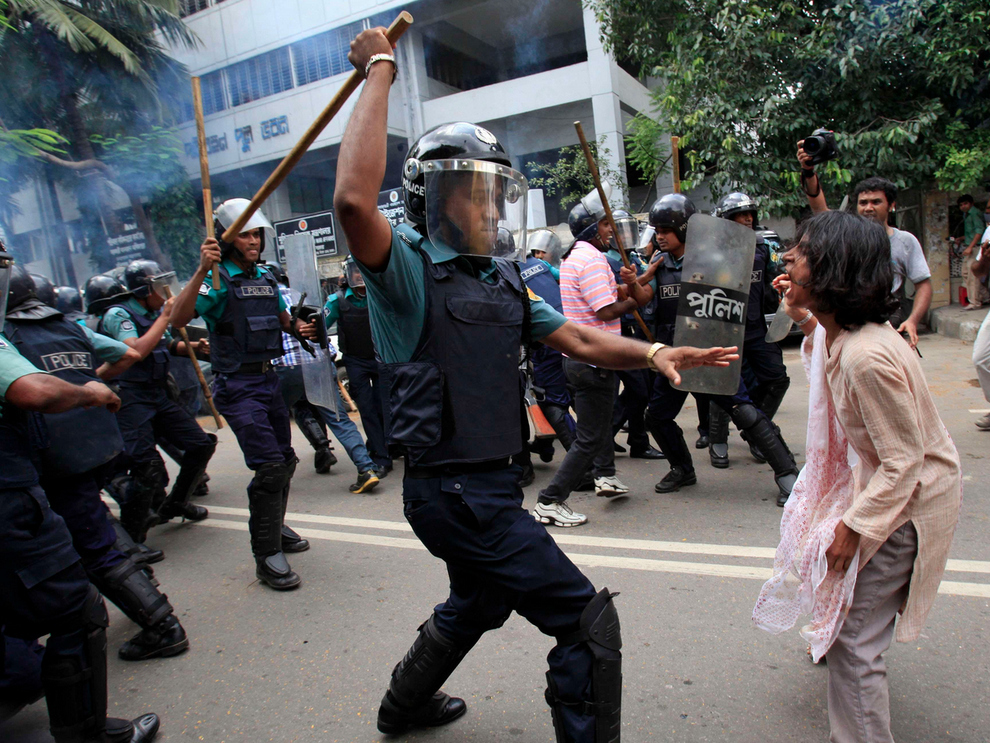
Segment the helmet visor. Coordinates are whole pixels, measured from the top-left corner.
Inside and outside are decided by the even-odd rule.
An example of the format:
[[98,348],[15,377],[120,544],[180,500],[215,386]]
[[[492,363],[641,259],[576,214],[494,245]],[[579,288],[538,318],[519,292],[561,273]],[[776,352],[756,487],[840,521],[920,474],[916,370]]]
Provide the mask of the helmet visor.
[[13,260],[12,256],[4,252],[0,251],[0,332],[2,332],[4,327],[6,309],[7,303],[10,277]]
[[345,262],[344,266],[345,276],[348,286],[352,287],[365,287],[365,282],[364,277],[354,259],[350,259]]
[[[217,209],[214,216],[224,230],[228,229],[246,209],[251,202],[246,199],[239,198],[226,200]],[[254,229],[262,229],[267,238],[265,245],[273,244],[275,233],[274,227],[259,208],[254,213],[241,229],[241,233],[248,232]]]
[[[599,221],[606,216],[605,206],[602,202],[600,194],[596,188],[583,197],[580,202],[596,221]],[[612,190],[611,184],[607,181],[603,181],[601,186],[607,200],[611,200]]]
[[552,266],[559,267],[563,251],[561,240],[552,230],[539,230],[528,237],[529,249],[531,253],[541,251],[544,255],[541,257]]
[[647,225],[641,232],[638,243],[638,248],[641,252],[648,249],[653,250],[655,246],[651,247],[651,244],[656,234],[655,228],[651,225]]
[[171,271],[151,277],[150,284],[153,290],[162,297],[167,298],[170,296],[178,296],[181,290],[175,271]]
[[631,250],[637,247],[639,243],[639,221],[634,217],[631,216],[627,217],[620,217],[615,219],[617,233],[612,240],[614,246],[618,249],[620,245],[624,250]]
[[[447,247],[461,254],[504,257],[514,260],[523,260],[526,253],[526,230],[528,182],[521,173],[503,165],[475,160],[450,159],[425,161],[426,223],[428,237],[435,245]],[[500,228],[505,231],[499,241]],[[512,238],[510,244],[505,232]]]

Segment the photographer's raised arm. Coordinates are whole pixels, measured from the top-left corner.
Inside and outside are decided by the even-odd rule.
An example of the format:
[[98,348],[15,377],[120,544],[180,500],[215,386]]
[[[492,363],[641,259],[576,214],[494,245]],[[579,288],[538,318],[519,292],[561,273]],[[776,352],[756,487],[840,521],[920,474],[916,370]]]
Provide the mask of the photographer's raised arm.
[[801,139],[798,143],[797,156],[801,170],[801,187],[807,198],[810,207],[813,213],[819,213],[829,210],[814,166],[811,162],[812,156],[806,153],[803,147],[805,141]]

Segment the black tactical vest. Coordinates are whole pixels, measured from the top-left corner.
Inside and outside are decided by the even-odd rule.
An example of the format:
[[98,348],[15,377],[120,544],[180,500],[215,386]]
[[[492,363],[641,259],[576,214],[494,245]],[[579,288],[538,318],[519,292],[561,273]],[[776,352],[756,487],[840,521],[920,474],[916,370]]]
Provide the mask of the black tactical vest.
[[745,340],[766,334],[767,328],[764,311],[764,299],[769,258],[769,250],[762,236],[758,235],[750,287],[747,311]]
[[669,345],[673,344],[678,305],[680,296],[681,268],[674,267],[671,258],[665,255],[662,263],[655,273],[655,277],[657,285],[655,294],[656,306],[654,318],[655,324],[655,336],[657,341]]
[[[31,451],[29,445],[29,428],[32,418],[37,418],[36,414],[28,413],[4,401],[0,406],[0,454],[2,461],[0,468],[0,490],[25,488],[38,484],[38,475],[31,458]],[[8,342],[0,337],[0,347],[5,346]]]
[[467,271],[478,268],[482,261],[463,257],[435,265],[421,246],[423,238],[399,228],[399,236],[411,243],[423,258],[426,304],[423,332],[410,362],[382,365],[389,395],[387,432],[390,444],[417,466],[486,462],[510,457],[521,450],[521,415],[522,407],[519,369],[520,349],[529,321],[529,300],[516,263],[495,258],[495,283],[486,283]]
[[244,273],[232,277],[221,263],[216,266],[228,291],[225,306],[216,327],[210,332],[211,363],[214,373],[234,373],[244,364],[267,361],[284,355],[279,305],[279,290],[277,281],[267,269],[260,269],[258,278],[250,278]]
[[[79,408],[60,413],[40,415],[42,426],[31,426],[30,447],[40,470],[47,476],[60,476],[80,474],[112,461],[123,449],[123,442],[114,414],[101,407],[89,409]],[[100,363],[82,328],[59,317],[51,317],[38,321],[8,319],[7,336],[21,354],[35,366],[67,382],[79,385],[99,380],[94,371]]]
[[[167,383],[170,361],[167,343],[163,334],[156,345],[146,357],[132,366],[119,376],[115,381],[122,386],[143,386],[152,385],[164,387]],[[123,309],[134,324],[139,337],[144,336],[151,328],[157,318],[149,318],[143,313],[136,313],[122,303],[111,305]],[[102,335],[110,335],[104,331],[104,316],[100,320],[99,329]]]
[[337,291],[339,313],[338,322],[338,337],[340,350],[343,355],[360,359],[375,360],[375,350],[371,331],[369,310],[367,304],[363,307],[358,307],[345,296],[345,292]]
[[561,293],[559,285],[545,262],[531,256],[521,265],[521,275],[526,284],[531,288],[533,292],[559,313],[563,314]]

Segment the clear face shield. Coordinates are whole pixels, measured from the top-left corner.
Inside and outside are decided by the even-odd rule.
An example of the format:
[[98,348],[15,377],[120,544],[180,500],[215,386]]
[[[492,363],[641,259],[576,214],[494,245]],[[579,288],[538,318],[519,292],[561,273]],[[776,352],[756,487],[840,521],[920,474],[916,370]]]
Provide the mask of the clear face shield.
[[[526,233],[528,184],[525,176],[509,167],[495,163],[475,160],[452,159],[428,161],[419,164],[425,170],[426,212],[427,237],[436,245],[442,245],[462,254],[486,256],[499,256],[515,260],[523,260],[526,253]],[[501,228],[511,239],[511,248],[504,232],[500,249],[499,233]]]
[[543,252],[542,259],[554,267],[559,267],[563,252],[563,247],[560,239],[553,231],[544,229],[536,232],[529,236],[528,241],[530,253]]
[[647,225],[642,231],[640,235],[637,247],[638,252],[644,256],[648,256],[655,252],[656,248],[654,241],[656,234],[655,228],[651,225]]
[[617,233],[611,240],[612,247],[619,249],[619,244],[626,251],[632,250],[639,246],[639,221],[633,216],[615,218],[615,222]]
[[11,271],[13,264],[13,257],[2,250],[2,244],[0,244],[0,332],[2,332],[4,327],[6,309]]
[[351,288],[359,287],[365,287],[365,280],[359,268],[356,263],[352,258],[348,258],[345,262],[344,267],[345,276],[347,283]]
[[163,298],[167,299],[180,293],[181,289],[177,279],[176,273],[173,271],[160,274],[151,278],[151,287],[154,292]]
[[[597,222],[606,216],[605,208],[601,200],[597,187],[581,199],[581,203]],[[601,185],[606,199],[610,201],[612,193],[612,188],[609,182],[603,181]]]

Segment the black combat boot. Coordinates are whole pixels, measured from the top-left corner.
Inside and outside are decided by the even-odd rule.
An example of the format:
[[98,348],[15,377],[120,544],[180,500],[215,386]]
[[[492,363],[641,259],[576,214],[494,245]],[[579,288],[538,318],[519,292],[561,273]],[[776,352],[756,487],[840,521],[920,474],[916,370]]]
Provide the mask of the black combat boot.
[[283,551],[283,517],[291,471],[286,462],[273,462],[260,465],[248,488],[250,517],[249,524],[252,547],[256,561],[256,575],[261,582],[276,590],[291,590],[301,585],[301,578],[291,569]]
[[708,447],[712,467],[723,469],[729,467],[728,442],[730,415],[719,405],[714,401],[709,404],[709,442]]
[[420,634],[406,655],[393,671],[389,687],[380,705],[377,723],[379,731],[386,734],[401,734],[413,727],[436,727],[450,723],[466,713],[466,704],[463,699],[449,696],[439,689],[477,640],[465,645],[459,645],[444,637],[435,627],[435,615],[420,627]]
[[182,457],[180,471],[169,494],[158,510],[159,522],[164,523],[177,516],[192,521],[199,521],[208,517],[207,508],[189,503],[193,492],[199,484],[216,447],[217,437],[209,433],[212,445],[185,451]]

